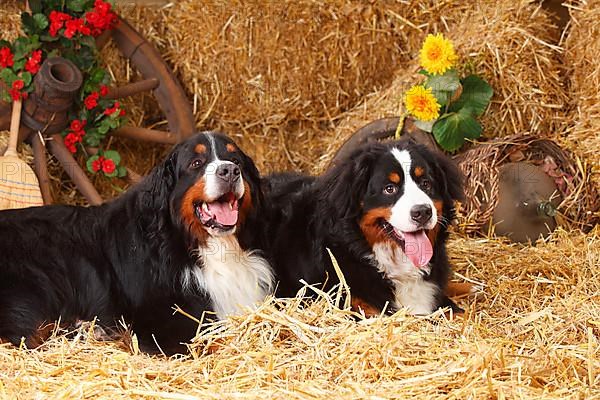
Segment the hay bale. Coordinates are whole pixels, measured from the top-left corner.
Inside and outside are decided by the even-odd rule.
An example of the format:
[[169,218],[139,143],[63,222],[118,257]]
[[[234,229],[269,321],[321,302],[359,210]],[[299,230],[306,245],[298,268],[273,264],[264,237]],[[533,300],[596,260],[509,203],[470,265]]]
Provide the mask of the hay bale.
[[565,43],[565,59],[566,73],[570,80],[569,92],[573,106],[570,117],[573,122],[565,139],[566,143],[571,147],[577,149],[592,166],[594,173],[592,179],[595,184],[600,188],[600,128],[600,69],[597,59],[600,49],[600,27],[597,21],[600,19],[600,1],[591,0],[573,2],[571,10],[571,23]]
[[377,118],[398,115],[400,103],[404,92],[412,85],[418,82],[418,52],[427,33],[442,32],[453,41],[462,63],[466,63],[466,68],[485,78],[494,88],[495,93],[490,106],[481,120],[485,137],[502,137],[517,133],[548,137],[564,131],[565,117],[563,109],[567,103],[560,74],[560,48],[551,44],[558,40],[558,31],[552,24],[551,16],[541,9],[538,3],[529,1],[499,2],[488,0],[479,0],[474,2],[440,2],[426,14],[429,18],[414,35],[419,38],[410,42],[414,47],[406,49],[412,60],[397,70],[394,82],[385,90],[368,94],[362,104],[339,118],[340,123],[335,130],[320,138],[325,155],[316,167],[315,173],[325,166],[339,144],[360,127]]
[[168,12],[166,38],[169,44],[167,55],[193,97],[199,128],[219,128],[239,135],[243,146],[254,156],[260,166],[267,170],[286,168],[305,169],[313,163],[312,143],[340,114],[356,105],[364,95],[389,83],[412,38],[415,24],[409,20],[419,7],[413,8],[402,3],[366,4],[341,1],[317,2],[306,0],[295,2],[274,2],[265,0],[226,2],[212,1],[200,3],[188,0],[176,3]]
[[8,41],[12,41],[22,34],[20,13],[23,8],[22,2],[15,0],[7,0],[2,2],[2,7],[0,7],[0,26],[2,26],[2,33],[0,34],[0,38]]
[[440,312],[430,317],[412,317],[400,312],[391,317],[354,321],[347,312],[337,309],[323,298],[310,305],[296,299],[267,301],[256,310],[219,324],[212,333],[205,333],[200,338],[215,346],[210,354],[202,343],[196,343],[193,356],[179,360],[133,353],[116,343],[102,343],[86,337],[87,328],[74,332],[72,340],[60,335],[36,350],[20,350],[8,345],[0,345],[0,394],[6,398],[115,398],[119,397],[189,399],[270,398],[295,399],[318,398],[534,398],[557,399],[593,398],[600,395],[598,372],[600,365],[600,270],[600,230],[587,235],[556,231],[550,239],[536,247],[525,247],[492,240],[453,239],[450,243],[450,254],[459,274],[486,285],[482,298],[470,305],[466,318],[447,321]]

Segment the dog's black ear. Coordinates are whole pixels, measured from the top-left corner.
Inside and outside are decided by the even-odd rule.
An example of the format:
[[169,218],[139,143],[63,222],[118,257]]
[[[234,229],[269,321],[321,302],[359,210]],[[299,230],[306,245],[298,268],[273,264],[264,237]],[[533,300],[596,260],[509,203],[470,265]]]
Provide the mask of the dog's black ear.
[[174,190],[177,179],[177,160],[180,147],[178,144],[171,152],[165,160],[155,167],[150,172],[139,185],[143,195],[141,196],[142,206],[149,207],[155,209],[168,209],[169,203],[169,196]]
[[464,201],[464,195],[463,184],[464,178],[462,173],[455,163],[450,158],[440,151],[434,151],[436,152],[431,152],[436,181],[443,185],[444,193],[451,199],[453,200]]
[[343,219],[355,218],[360,215],[362,198],[366,192],[373,165],[378,156],[381,152],[381,146],[375,142],[357,149],[348,156],[329,169],[324,174],[317,182],[317,186],[319,201],[323,203],[328,210],[328,216],[333,221]]
[[242,160],[243,165],[242,168],[243,174],[243,178],[251,184],[257,187],[260,185],[260,174],[254,162],[251,157],[246,154],[242,150],[238,148],[239,152],[239,155]]

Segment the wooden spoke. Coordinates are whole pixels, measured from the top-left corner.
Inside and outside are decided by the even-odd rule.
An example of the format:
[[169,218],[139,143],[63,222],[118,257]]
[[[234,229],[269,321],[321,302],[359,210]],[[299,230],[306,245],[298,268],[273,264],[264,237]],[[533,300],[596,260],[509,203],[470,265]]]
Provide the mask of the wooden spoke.
[[159,52],[128,23],[121,18],[113,31],[113,39],[123,55],[131,60],[144,79],[153,78],[158,78],[161,83],[153,93],[167,119],[170,131],[176,133],[179,141],[195,133],[195,122],[191,106],[183,89],[169,67],[162,58]]
[[160,82],[157,78],[150,78],[137,82],[128,84],[120,87],[114,88],[110,88],[109,92],[105,98],[112,99],[117,99],[130,96],[144,92],[150,91],[155,89],[159,86]]
[[68,174],[79,190],[91,205],[98,205],[102,203],[102,199],[97,191],[83,170],[66,147],[60,134],[54,134],[48,143],[50,152],[59,160],[67,174]]
[[112,35],[110,31],[106,31],[96,38],[96,46],[98,50],[99,51],[100,51],[107,45],[110,40]]
[[33,134],[31,137],[32,146],[34,157],[34,165],[36,174],[38,179],[43,200],[45,205],[52,204],[52,196],[47,164],[46,150],[38,134]]
[[110,132],[110,135],[114,136],[146,141],[151,142],[165,144],[176,144],[178,140],[177,136],[170,132],[130,126],[125,126]]

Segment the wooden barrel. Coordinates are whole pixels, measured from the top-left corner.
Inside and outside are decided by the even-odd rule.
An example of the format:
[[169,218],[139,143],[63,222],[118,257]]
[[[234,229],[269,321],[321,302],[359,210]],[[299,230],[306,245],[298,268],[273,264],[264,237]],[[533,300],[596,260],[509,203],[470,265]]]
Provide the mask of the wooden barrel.
[[34,91],[24,103],[22,122],[31,129],[47,134],[59,133],[69,125],[69,112],[83,82],[81,71],[70,61],[61,57],[53,57],[45,60],[34,80]]

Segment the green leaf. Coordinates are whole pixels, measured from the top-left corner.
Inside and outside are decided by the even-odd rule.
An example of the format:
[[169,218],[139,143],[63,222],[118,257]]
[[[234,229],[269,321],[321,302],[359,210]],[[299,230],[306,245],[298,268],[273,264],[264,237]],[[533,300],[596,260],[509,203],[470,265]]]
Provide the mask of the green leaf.
[[447,71],[441,75],[435,75],[429,76],[425,83],[425,86],[430,88],[434,91],[453,92],[458,89],[460,85],[460,81],[457,74],[456,70],[452,69]]
[[476,138],[480,136],[482,131],[481,125],[475,120],[468,110],[463,109],[459,112],[446,114],[439,119],[433,126],[433,135],[440,146],[446,150],[452,152],[457,150],[463,145],[465,138]]
[[16,79],[18,79],[17,75],[9,68],[5,68],[1,70],[0,71],[0,79],[2,79],[6,84],[6,85],[10,87]]
[[439,105],[442,106],[446,105],[450,97],[450,92],[444,91],[432,90],[432,93]]
[[48,19],[45,15],[40,13],[37,13],[33,15],[33,19],[35,23],[35,25],[39,30],[43,30],[48,27],[49,23]]
[[96,51],[96,45],[95,38],[92,36],[82,36],[79,38],[79,42],[80,44]]
[[120,177],[123,177],[127,175],[127,169],[123,166],[119,165],[117,168],[118,175],[116,176]]
[[96,173],[93,169],[92,165],[94,161],[96,161],[99,157],[99,155],[95,155],[88,158],[88,159],[86,163],[87,170],[91,173],[95,174]]
[[116,151],[112,150],[108,150],[104,151],[104,156],[105,158],[110,159],[114,161],[115,165],[119,165],[121,160],[120,154]]
[[24,58],[17,61],[15,61],[12,68],[14,69],[12,70],[18,71],[23,69],[26,62],[26,61]]
[[96,67],[97,68],[93,68],[90,72],[90,76],[89,81],[93,82],[95,84],[100,84],[103,80],[105,78],[106,72],[104,69]]
[[92,132],[88,131],[84,137],[84,140],[88,146],[95,147],[99,146],[101,141],[101,138],[94,132]]
[[26,87],[30,85],[32,81],[32,77],[31,73],[27,72],[23,72],[20,76],[20,77],[23,81],[25,86]]
[[66,4],[69,9],[76,12],[81,12],[85,10],[86,1],[84,0],[67,0]]
[[493,95],[493,89],[486,81],[475,75],[470,75],[462,80],[463,91],[459,99],[451,105],[449,111],[457,112],[462,109],[468,110],[473,116],[480,116],[486,109]]
[[436,120],[428,121],[423,121],[416,119],[414,121],[415,126],[420,129],[427,132],[432,132],[433,126],[435,124]]
[[49,35],[50,34],[42,34],[40,38],[43,42],[55,42],[59,40],[60,38],[58,35],[54,37]]
[[24,11],[21,15],[21,21],[24,31],[28,34],[32,34],[36,32],[37,30],[36,23],[32,15]]

